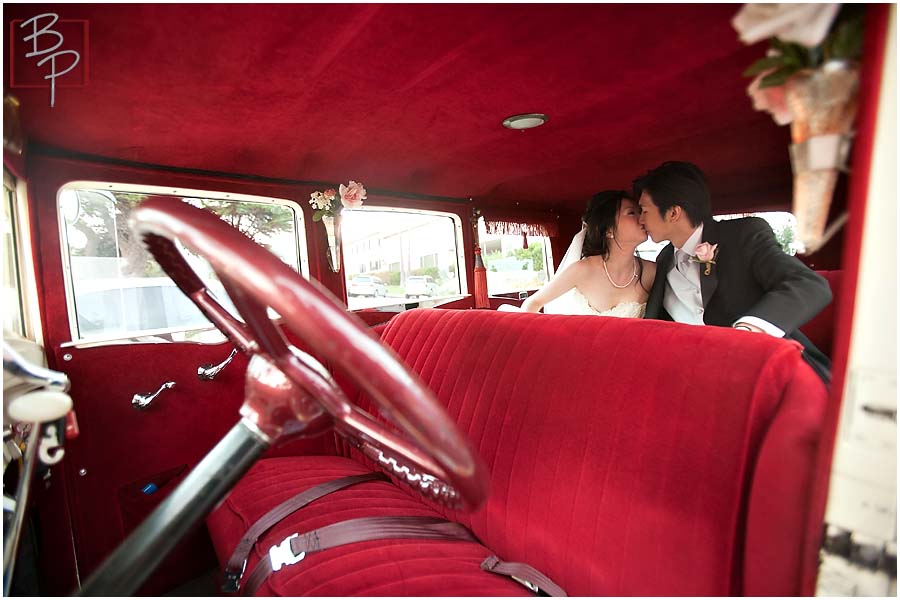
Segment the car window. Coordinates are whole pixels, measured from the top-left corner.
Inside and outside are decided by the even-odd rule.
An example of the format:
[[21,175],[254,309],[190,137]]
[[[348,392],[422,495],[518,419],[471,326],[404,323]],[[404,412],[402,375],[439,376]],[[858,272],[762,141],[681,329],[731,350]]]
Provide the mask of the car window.
[[[796,218],[790,212],[756,212],[754,213],[739,213],[713,216],[715,220],[720,221],[752,216],[759,217],[767,221],[772,228],[777,240],[785,253],[792,255],[796,254],[798,247],[796,240]],[[649,260],[655,261],[658,255],[668,242],[662,242],[656,243],[649,239],[637,247],[637,252],[640,257]]]
[[[151,336],[172,341],[191,339],[199,341],[217,341],[222,339],[205,317],[164,272],[129,229],[127,223],[129,215],[149,194],[159,195],[158,190],[144,192],[108,184],[69,184],[60,191],[58,202],[73,342]],[[301,244],[302,214],[283,200],[218,194],[193,190],[167,190],[168,195],[176,195],[183,201],[211,211],[275,254],[295,270],[308,274],[305,258],[305,243]],[[184,251],[185,257],[223,306],[235,313],[232,303],[207,263],[191,253]]]
[[449,300],[460,297],[467,289],[461,245],[461,223],[458,216],[434,211],[404,210],[366,206],[362,209],[342,211],[343,253],[349,310],[395,306],[403,307],[410,301],[425,302]]
[[24,310],[18,249],[18,232],[15,217],[15,190],[11,177],[4,173],[3,224],[4,269],[3,274],[3,324],[4,330],[13,332],[22,336],[26,334],[24,324]]
[[478,228],[482,257],[486,270],[488,291],[490,295],[505,294],[538,289],[544,286],[553,272],[549,238],[543,236],[526,236],[524,243],[522,235],[488,234],[482,217],[478,222]]

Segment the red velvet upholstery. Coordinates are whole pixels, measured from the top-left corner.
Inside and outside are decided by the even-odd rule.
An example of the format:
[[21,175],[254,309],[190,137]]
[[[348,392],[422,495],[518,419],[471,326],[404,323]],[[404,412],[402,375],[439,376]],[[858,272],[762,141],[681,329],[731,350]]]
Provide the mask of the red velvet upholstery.
[[749,503],[743,594],[750,596],[812,595],[815,589],[826,496],[815,492],[815,480],[827,466],[817,463],[817,452],[822,441],[827,399],[824,393],[808,393],[821,388],[820,380],[808,369],[799,369],[788,385],[777,414],[771,424],[759,454]]
[[[549,202],[578,213],[596,189],[626,187],[637,174],[672,157],[698,162],[709,175],[717,210],[735,212],[767,205],[786,209],[791,197],[788,129],[774,126],[768,115],[753,110],[741,72],[765,53],[765,45],[743,46],[730,23],[739,6],[721,5],[489,5],[164,5],[56,4],[39,8],[89,25],[90,51],[82,60],[90,75],[87,86],[62,76],[52,110],[46,88],[13,88],[20,100],[23,130],[29,141],[114,159],[288,179],[339,182],[353,176],[371,188],[475,200],[489,206],[546,208]],[[503,129],[500,122],[511,114],[542,111],[551,117],[544,127],[525,133]],[[19,36],[9,52],[19,78],[45,75],[21,50],[25,44]],[[4,31],[24,35],[9,23],[36,15],[35,5],[7,5]]]
[[[258,595],[352,596],[356,595],[387,596],[528,595],[527,590],[508,579],[481,571],[479,565],[491,552],[478,543],[413,540],[382,540],[347,545],[308,555],[303,561],[272,576],[258,590]],[[295,457],[265,460],[255,465],[238,486],[208,520],[209,529],[221,563],[225,564],[239,539],[256,520],[275,505],[303,490],[323,482],[368,471],[366,467],[351,459],[340,457]],[[270,548],[295,531],[301,533],[332,523],[365,516],[437,516],[434,510],[387,482],[367,482],[333,493],[324,501],[314,502],[274,527],[260,539],[248,560],[247,573]]]
[[836,315],[835,306],[840,294],[840,289],[843,270],[817,271],[817,273],[826,278],[832,291],[833,301],[815,317],[799,329],[813,342],[816,347],[829,356],[833,356],[834,335],[836,327]]
[[[483,543],[504,560],[527,562],[550,576],[572,595],[723,595],[747,593],[809,594],[813,590],[799,576],[817,556],[812,544],[822,520],[809,497],[818,434],[825,408],[826,390],[801,359],[796,343],[719,328],[705,328],[653,321],[481,311],[410,310],[395,317],[384,330],[383,338],[425,380],[468,436],[491,470],[491,495],[486,506],[472,515],[433,509],[468,526]],[[261,487],[242,482],[209,524],[221,559],[232,550],[247,524],[226,523],[223,510],[259,515],[275,501],[305,486],[313,477],[293,469],[333,467],[333,459],[309,458],[257,467],[277,480],[278,498],[257,499]],[[295,577],[273,592],[285,594],[406,594],[404,575],[397,574],[393,586],[360,589],[360,580],[325,588],[316,574]],[[294,517],[285,529],[332,512],[328,522],[384,512],[387,500],[364,493],[367,500],[346,513],[335,498]],[[333,573],[373,568],[383,558],[380,571],[397,572],[388,557],[376,558],[345,550],[328,562]],[[421,578],[445,564],[441,554],[425,554],[416,569]],[[462,594],[458,589],[427,588],[427,593]],[[335,470],[335,477],[354,471],[348,466]],[[493,587],[476,590],[489,595],[502,593]],[[401,510],[424,510],[416,501]]]

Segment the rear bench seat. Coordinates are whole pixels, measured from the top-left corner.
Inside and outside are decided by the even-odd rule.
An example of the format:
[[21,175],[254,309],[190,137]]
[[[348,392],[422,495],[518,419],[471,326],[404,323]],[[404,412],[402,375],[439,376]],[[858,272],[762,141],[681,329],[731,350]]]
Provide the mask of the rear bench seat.
[[[491,472],[491,493],[486,506],[469,515],[427,504],[405,488],[386,482],[368,482],[336,492],[299,510],[268,532],[251,552],[247,572],[273,546],[290,534],[365,515],[443,516],[466,525],[482,543],[399,540],[363,542],[318,552],[270,577],[257,595],[314,596],[527,595],[527,590],[507,578],[480,571],[480,562],[490,554],[536,567],[572,595],[813,595],[825,492],[814,488],[816,457],[827,397],[825,387],[801,359],[796,343],[722,328],[614,318],[421,309],[398,314],[383,331],[383,339],[425,380],[485,460]],[[305,456],[268,459],[258,463],[208,519],[208,527],[223,566],[243,534],[256,519],[279,502],[322,481],[371,470],[371,465],[340,441],[333,456]]]

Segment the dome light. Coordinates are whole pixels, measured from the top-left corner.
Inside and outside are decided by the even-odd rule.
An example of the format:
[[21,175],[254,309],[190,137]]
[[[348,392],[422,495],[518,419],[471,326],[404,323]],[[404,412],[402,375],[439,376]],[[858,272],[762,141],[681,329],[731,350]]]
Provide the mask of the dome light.
[[548,116],[540,113],[527,113],[508,117],[503,122],[503,126],[512,129],[521,130],[534,128],[544,124],[548,121]]

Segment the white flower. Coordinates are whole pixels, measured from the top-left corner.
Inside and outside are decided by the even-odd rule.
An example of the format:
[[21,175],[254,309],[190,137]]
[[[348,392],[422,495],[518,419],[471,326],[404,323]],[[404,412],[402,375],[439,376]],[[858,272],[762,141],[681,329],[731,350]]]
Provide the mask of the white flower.
[[752,44],[770,37],[776,37],[785,42],[792,42],[808,47],[818,46],[823,42],[840,8],[840,4],[763,4],[749,3],[744,6],[732,20],[733,27],[738,31],[741,40],[746,44]]
[[332,200],[320,191],[316,191],[311,193],[309,202],[314,209],[319,210],[327,210],[331,208]]

